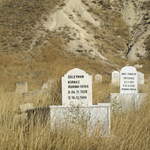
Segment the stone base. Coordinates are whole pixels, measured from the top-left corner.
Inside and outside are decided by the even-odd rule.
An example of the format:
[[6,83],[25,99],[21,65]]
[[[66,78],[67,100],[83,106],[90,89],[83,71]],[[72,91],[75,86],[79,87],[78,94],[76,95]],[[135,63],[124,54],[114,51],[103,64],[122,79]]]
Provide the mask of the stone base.
[[63,129],[61,130],[70,129],[77,129],[81,134],[85,133],[89,135],[95,134],[95,133],[99,135],[106,136],[110,135],[110,103],[106,104],[105,102],[104,104],[92,105],[93,106],[83,107],[73,107],[55,106],[50,106],[50,112],[51,128],[55,130],[58,130]]
[[135,110],[139,109],[142,103],[147,95],[148,94],[143,93],[131,94],[127,94],[115,93],[111,93],[111,100],[112,110],[115,111],[124,111]]

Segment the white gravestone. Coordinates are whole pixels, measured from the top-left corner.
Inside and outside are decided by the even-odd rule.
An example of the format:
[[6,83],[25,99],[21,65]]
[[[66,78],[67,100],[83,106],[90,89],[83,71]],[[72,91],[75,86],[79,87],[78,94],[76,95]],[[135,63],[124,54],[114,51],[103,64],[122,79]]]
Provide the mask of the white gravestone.
[[26,82],[19,82],[17,83],[16,84],[16,93],[20,93],[21,94],[29,92],[28,91],[28,83]]
[[67,72],[62,79],[62,105],[65,106],[88,106],[92,105],[92,76],[88,74],[84,71],[80,69],[76,68]]
[[112,77],[111,81],[112,85],[117,86],[119,86],[120,80],[120,72],[118,71],[113,71],[112,73]]
[[142,72],[138,72],[138,83],[139,85],[143,85],[144,83],[144,74]]
[[95,83],[99,83],[102,82],[102,75],[100,74],[96,74],[94,78]]
[[120,75],[120,93],[123,94],[134,94],[138,93],[138,74],[135,67],[129,66],[125,66],[127,67],[123,67],[121,70]]
[[110,122],[110,104],[104,103],[103,104],[93,105],[94,106],[80,107],[73,107],[55,106],[50,106],[50,112],[51,128],[54,130],[61,129],[63,130],[67,128],[72,129],[76,129],[80,131],[82,134],[85,130],[87,134],[90,135],[97,133],[99,135],[110,135]]
[[134,110],[139,109],[141,105],[145,99],[147,95],[148,94],[142,93],[138,93],[138,85],[143,84],[144,84],[144,74],[140,72],[137,72],[135,67],[130,66],[126,66],[121,69],[120,76],[120,93],[111,93],[111,98],[112,110],[115,111],[123,111]]

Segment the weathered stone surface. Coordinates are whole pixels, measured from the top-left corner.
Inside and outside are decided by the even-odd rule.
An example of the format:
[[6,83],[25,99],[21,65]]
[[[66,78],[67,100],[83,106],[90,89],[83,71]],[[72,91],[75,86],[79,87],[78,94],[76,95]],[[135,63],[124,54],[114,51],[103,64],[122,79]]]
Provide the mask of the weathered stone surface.
[[139,109],[141,105],[145,99],[147,95],[147,94],[142,93],[132,94],[125,94],[115,93],[111,93],[111,98],[112,110],[115,111],[124,111],[135,110]]
[[83,134],[83,131],[87,131],[89,135],[94,134],[97,132],[99,136],[100,135],[109,135],[110,133],[110,105],[109,103],[107,104],[101,104],[85,107],[73,107],[55,106],[50,106],[50,112],[51,124],[51,128],[55,130],[56,129],[63,129],[67,128],[74,129],[79,129]]
[[50,78],[45,84],[44,82],[41,88],[43,90],[47,89],[51,89],[52,88],[55,81],[54,80],[50,80]]
[[28,83],[26,82],[20,82],[16,83],[16,93],[21,94],[29,92],[28,91]]
[[28,104],[24,104],[20,105],[20,111],[22,112],[26,112],[28,110],[34,109],[34,107],[32,103],[26,103]]
[[120,72],[118,71],[113,71],[112,74],[111,80],[111,84],[115,86],[119,86],[120,84]]
[[144,83],[144,74],[142,72],[138,72],[138,83],[139,85],[143,85]]

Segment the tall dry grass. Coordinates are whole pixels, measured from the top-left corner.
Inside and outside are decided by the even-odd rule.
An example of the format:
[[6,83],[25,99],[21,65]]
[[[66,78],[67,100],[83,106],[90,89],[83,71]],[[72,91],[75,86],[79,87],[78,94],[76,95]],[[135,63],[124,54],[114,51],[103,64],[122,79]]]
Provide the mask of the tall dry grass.
[[114,114],[112,116],[111,137],[102,137],[81,135],[77,130],[69,130],[65,129],[57,131],[51,131],[49,123],[43,124],[38,123],[34,125],[32,121],[23,120],[19,120],[21,119],[16,116],[17,109],[20,103],[22,103],[20,97],[13,94],[12,93],[6,94],[1,90],[0,93],[0,149],[3,150],[149,150],[150,148],[150,101],[149,103],[150,97],[144,103],[140,110],[126,113]]

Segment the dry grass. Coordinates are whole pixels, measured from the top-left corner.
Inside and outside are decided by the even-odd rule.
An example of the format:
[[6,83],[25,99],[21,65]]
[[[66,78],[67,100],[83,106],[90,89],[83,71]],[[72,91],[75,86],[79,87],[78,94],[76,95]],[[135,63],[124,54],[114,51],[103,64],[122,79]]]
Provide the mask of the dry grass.
[[39,124],[33,125],[32,122],[25,121],[21,121],[16,115],[16,109],[20,103],[20,98],[16,96],[16,97],[6,94],[1,89],[0,96],[0,103],[1,101],[0,109],[0,149],[5,150],[13,150],[11,149],[18,150],[149,150],[150,146],[150,117],[149,119],[150,113],[150,102],[149,104],[150,97],[145,103],[140,110],[135,112],[130,112],[122,114],[113,114],[112,119],[112,128],[110,137],[101,137],[93,136],[89,137],[85,135],[81,135],[77,130],[67,130],[67,129],[56,131],[52,131],[48,123],[44,125]]
[[7,91],[9,90],[13,90],[15,87],[15,83],[21,81],[27,81],[29,84],[29,89],[39,89],[43,82],[45,82],[49,79],[60,79],[68,70],[76,67],[84,70],[91,74],[95,74],[99,73],[103,75],[109,76],[114,67],[110,66],[107,65],[109,64],[103,64],[101,61],[83,57],[85,56],[76,56],[72,54],[68,53],[64,51],[65,48],[63,39],[56,37],[52,37],[54,38],[49,38],[49,42],[43,47],[45,48],[36,49],[31,52],[24,52],[26,51],[20,52],[0,52],[0,78],[1,86],[5,87]]

